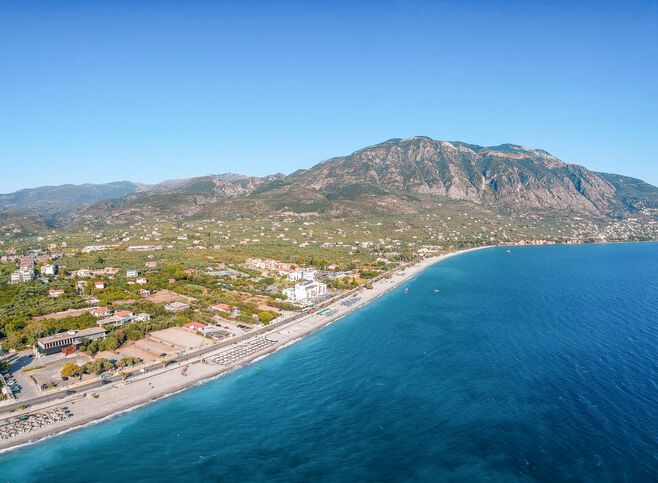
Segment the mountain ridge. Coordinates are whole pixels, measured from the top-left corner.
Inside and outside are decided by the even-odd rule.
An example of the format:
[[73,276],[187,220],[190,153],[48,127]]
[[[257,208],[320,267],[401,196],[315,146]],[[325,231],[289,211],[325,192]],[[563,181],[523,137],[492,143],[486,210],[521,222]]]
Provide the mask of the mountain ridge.
[[[381,198],[390,200],[388,211],[395,213],[396,199],[400,209],[413,210],[414,199],[428,206],[445,201],[465,203],[508,215],[547,214],[555,216],[571,213],[597,219],[622,219],[642,213],[655,220],[658,209],[658,188],[638,179],[616,174],[595,172],[579,165],[565,162],[544,150],[508,143],[492,146],[482,146],[456,141],[443,141],[424,136],[394,138],[355,151],[348,155],[329,158],[309,168],[296,170],[287,176],[279,173],[262,177],[228,173],[168,180],[152,185],[124,182],[124,192],[114,196],[99,188],[99,199],[85,198],[77,206],[74,200],[65,205],[66,210],[45,214],[63,224],[109,216],[145,215],[185,217],[225,211],[229,208],[241,211],[247,205],[264,210],[323,211],[334,216],[349,208],[365,213]],[[0,195],[0,209],[9,206],[6,195]],[[38,211],[49,203],[43,202],[31,208]]]

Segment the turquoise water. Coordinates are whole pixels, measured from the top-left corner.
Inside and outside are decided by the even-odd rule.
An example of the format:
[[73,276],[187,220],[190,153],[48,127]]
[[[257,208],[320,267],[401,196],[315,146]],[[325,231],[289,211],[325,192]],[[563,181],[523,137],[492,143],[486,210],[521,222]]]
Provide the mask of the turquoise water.
[[452,258],[431,268],[402,287],[360,311],[250,367],[120,417],[0,456],[0,481],[460,481],[657,481],[658,465],[658,244],[564,246],[490,249]]

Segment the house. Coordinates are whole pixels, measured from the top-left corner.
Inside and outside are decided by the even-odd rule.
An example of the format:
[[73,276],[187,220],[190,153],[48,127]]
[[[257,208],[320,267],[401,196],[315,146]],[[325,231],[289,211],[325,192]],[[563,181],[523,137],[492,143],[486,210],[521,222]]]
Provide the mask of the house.
[[21,256],[19,260],[19,269],[27,269],[34,270],[35,260],[33,257],[29,256]]
[[129,246],[125,249],[128,251],[148,251],[161,250],[163,249],[162,245],[132,245],[134,246]]
[[48,296],[51,298],[57,298],[63,295],[64,295],[64,290],[58,289],[52,289],[48,291]]
[[327,286],[323,283],[310,280],[305,280],[304,282],[298,283],[293,287],[287,288],[283,290],[283,294],[286,295],[289,300],[300,303],[307,303],[326,294],[327,292]]
[[146,289],[140,289],[139,291],[139,295],[143,297],[149,296],[151,294],[150,290]]
[[114,313],[114,316],[122,318],[126,323],[131,321],[133,318],[133,314],[131,311],[125,310],[121,310],[123,311],[118,311]]
[[138,277],[139,273],[137,269],[128,269],[126,272],[126,277],[131,278],[133,278]]
[[145,264],[146,267],[149,268],[156,268],[158,264],[157,262],[153,261],[147,261]]
[[146,278],[144,277],[139,277],[135,280],[137,284],[144,285],[148,283]]
[[151,318],[150,314],[146,313],[139,313],[133,317],[133,321],[136,322],[140,322],[149,321]]
[[240,315],[240,311],[238,307],[225,304],[209,304],[209,309],[226,313],[233,317],[236,317]]
[[196,273],[196,269],[191,268],[189,269],[184,270],[184,274],[185,273],[189,276],[194,275]]
[[44,276],[53,276],[57,274],[58,270],[58,265],[50,264],[46,264],[41,267],[40,271],[43,277]]
[[37,343],[35,346],[35,352],[37,355],[44,354],[52,354],[61,352],[68,347],[79,347],[83,340],[93,340],[105,338],[107,332],[105,329],[94,327],[85,329],[68,331],[37,339]]
[[164,307],[166,311],[173,312],[175,313],[184,311],[189,309],[191,305],[181,302],[176,301],[166,304]]
[[306,269],[302,270],[302,276],[304,280],[314,280],[317,274],[317,270],[313,269]]
[[214,325],[208,325],[200,330],[206,336],[211,337],[217,340],[229,337],[231,333],[218,327]]
[[124,318],[114,315],[113,316],[107,317],[97,321],[97,326],[102,327],[108,326],[110,325],[115,327],[119,327],[125,324],[126,322]]
[[205,326],[207,325],[197,322],[191,322],[184,324],[182,327],[187,330],[192,331],[200,331],[207,327]]
[[101,290],[105,288],[105,283],[102,281],[97,281],[99,282],[95,282],[94,287],[97,289]]
[[95,307],[91,312],[91,314],[95,317],[107,317],[112,315],[112,311],[105,307]]
[[80,269],[74,272],[73,271],[73,275],[78,277],[79,278],[88,278],[92,276],[93,276],[93,272],[91,270],[87,269]]

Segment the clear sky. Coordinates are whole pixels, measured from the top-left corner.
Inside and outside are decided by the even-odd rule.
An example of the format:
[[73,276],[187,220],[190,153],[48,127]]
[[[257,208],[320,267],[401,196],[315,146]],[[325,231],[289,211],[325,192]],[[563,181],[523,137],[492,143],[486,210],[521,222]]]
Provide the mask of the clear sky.
[[261,175],[279,171],[284,173],[394,137],[425,136],[491,146],[507,142],[546,149],[567,162],[638,177],[658,186],[658,157],[654,146],[658,137],[658,3],[654,1],[586,2],[436,1],[360,2],[192,1],[0,1],[0,193],[47,184],[129,180],[147,182],[212,173],[234,172]]

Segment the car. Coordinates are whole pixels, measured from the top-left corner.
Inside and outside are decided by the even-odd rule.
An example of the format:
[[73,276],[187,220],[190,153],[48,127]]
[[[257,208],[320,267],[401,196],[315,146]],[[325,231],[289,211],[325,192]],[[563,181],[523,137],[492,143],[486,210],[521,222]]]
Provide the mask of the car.
[[102,380],[101,383],[101,385],[105,385],[110,383],[110,381],[108,380]]
[[149,369],[143,368],[138,372],[143,373],[145,373],[149,371],[147,370]]
[[69,395],[75,394],[78,391],[74,390],[67,390],[63,393],[68,396]]

